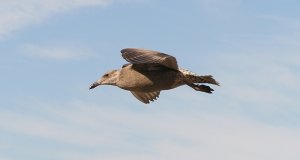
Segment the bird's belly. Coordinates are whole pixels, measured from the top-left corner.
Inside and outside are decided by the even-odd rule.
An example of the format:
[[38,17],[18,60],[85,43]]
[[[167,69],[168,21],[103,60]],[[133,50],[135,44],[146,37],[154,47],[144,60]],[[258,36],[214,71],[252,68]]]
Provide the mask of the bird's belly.
[[127,70],[123,72],[121,72],[117,86],[118,86],[123,89],[133,91],[148,92],[171,89],[179,86],[183,84],[178,77],[178,72],[172,70],[166,71],[146,72],[142,72],[142,73],[135,70]]

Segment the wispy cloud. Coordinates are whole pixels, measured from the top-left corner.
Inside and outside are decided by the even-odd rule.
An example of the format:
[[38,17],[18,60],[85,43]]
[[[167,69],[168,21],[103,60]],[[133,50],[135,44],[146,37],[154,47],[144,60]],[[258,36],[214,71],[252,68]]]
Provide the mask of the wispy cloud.
[[[128,110],[124,108],[116,108],[100,106],[89,103],[81,102],[74,102],[63,106],[50,104],[37,104],[33,109],[43,115],[28,113],[22,113],[10,112],[0,113],[0,129],[17,134],[22,134],[32,136],[38,138],[53,140],[61,144],[71,144],[84,148],[81,152],[66,154],[71,151],[67,148],[65,153],[61,155],[68,159],[82,160],[85,159],[106,159],[110,160],[127,159],[156,159],[160,160],[167,159],[172,159],[177,160],[185,158],[190,159],[206,159],[210,160],[219,159],[231,160],[246,159],[270,159],[279,160],[288,159],[295,160],[300,158],[298,152],[300,141],[300,130],[295,128],[280,127],[276,127],[239,117],[205,113],[193,113],[186,111],[179,113],[167,109],[153,110],[149,107],[139,111]],[[87,149],[96,150],[96,152],[83,151]],[[47,150],[49,152],[62,153],[61,148],[59,152]]]
[[30,0],[26,1],[18,0],[14,0],[10,1],[1,1],[0,3],[1,7],[0,12],[0,38],[6,37],[13,32],[18,30],[31,24],[38,23],[54,14],[67,11],[73,9],[81,7],[92,6],[104,6],[109,4],[113,1],[109,0],[45,0],[41,1],[37,0]]
[[88,50],[83,48],[77,47],[57,46],[44,46],[38,45],[29,44],[25,45],[20,48],[21,52],[25,53],[28,56],[34,58],[46,59],[51,60],[59,60],[57,61],[66,60],[73,60],[83,58],[84,58],[94,55]]
[[299,106],[299,102],[294,94],[298,92],[297,90],[300,86],[298,82],[300,77],[297,73],[298,72],[295,65],[291,62],[294,58],[298,59],[300,57],[295,54],[285,54],[277,53],[274,49],[274,52],[266,53],[262,53],[261,51],[245,54],[234,53],[224,56],[214,57],[218,62],[216,67],[222,68],[222,71],[226,74],[221,74],[223,82],[221,92],[225,90],[224,94],[231,97],[234,102],[241,104],[247,104],[257,109],[267,111],[274,111],[284,113],[289,109]]

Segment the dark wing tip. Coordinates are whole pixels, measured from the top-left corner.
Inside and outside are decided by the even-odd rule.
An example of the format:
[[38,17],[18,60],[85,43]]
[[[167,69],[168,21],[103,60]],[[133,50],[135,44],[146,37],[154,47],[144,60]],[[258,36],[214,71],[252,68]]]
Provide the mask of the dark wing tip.
[[120,51],[121,53],[125,53],[129,48],[125,48]]
[[131,91],[131,92],[137,99],[146,104],[149,104],[151,100],[152,103],[153,102],[159,97],[160,91],[152,92],[137,92]]
[[136,52],[145,50],[146,49],[136,48],[125,48],[120,51],[123,55],[124,54],[130,52]]
[[130,54],[133,53],[142,52],[140,51],[144,49],[132,48],[125,48],[120,51],[122,53],[122,57],[126,60],[130,62],[130,59],[132,55]]

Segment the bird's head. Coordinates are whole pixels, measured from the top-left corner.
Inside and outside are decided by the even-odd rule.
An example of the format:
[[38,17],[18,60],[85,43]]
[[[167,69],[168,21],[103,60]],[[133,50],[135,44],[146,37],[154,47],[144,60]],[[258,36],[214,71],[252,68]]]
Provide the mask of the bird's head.
[[119,72],[121,71],[117,70],[114,70],[106,73],[99,79],[95,82],[91,84],[90,89],[92,89],[100,85],[116,85],[117,82],[119,77]]

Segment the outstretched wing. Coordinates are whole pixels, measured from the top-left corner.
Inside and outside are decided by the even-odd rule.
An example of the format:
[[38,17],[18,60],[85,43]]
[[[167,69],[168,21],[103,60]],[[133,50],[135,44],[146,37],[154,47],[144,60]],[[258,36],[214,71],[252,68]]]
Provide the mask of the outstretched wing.
[[158,64],[171,69],[178,70],[178,66],[177,63],[176,58],[170,55],[156,51],[149,50],[143,49],[130,48],[126,48],[126,49],[121,50],[122,56],[125,60],[133,64]]
[[159,97],[160,91],[152,92],[137,92],[131,91],[131,92],[137,99],[146,104],[150,103],[150,101],[154,101],[155,100]]

